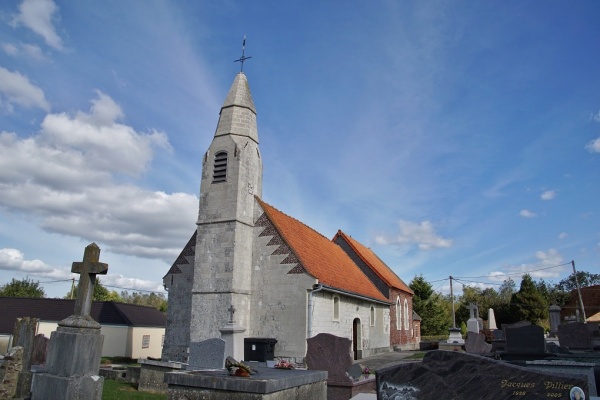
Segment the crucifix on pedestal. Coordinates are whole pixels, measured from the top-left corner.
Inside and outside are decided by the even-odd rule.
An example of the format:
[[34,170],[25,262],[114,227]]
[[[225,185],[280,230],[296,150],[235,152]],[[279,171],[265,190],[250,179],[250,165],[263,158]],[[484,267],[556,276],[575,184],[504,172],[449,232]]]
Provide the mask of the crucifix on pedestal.
[[71,272],[80,274],[80,277],[77,290],[77,295],[74,308],[74,314],[59,323],[60,326],[66,326],[84,328],[100,328],[100,324],[93,320],[90,315],[92,301],[93,289],[96,279],[96,274],[106,274],[108,269],[108,264],[99,262],[100,248],[94,243],[92,243],[85,248],[83,262],[73,262]]

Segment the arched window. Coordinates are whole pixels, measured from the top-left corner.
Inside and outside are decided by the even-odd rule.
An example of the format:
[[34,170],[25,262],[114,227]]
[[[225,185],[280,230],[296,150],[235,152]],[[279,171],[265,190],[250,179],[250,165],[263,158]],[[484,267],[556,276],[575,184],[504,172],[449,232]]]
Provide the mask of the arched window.
[[370,326],[375,326],[375,309],[373,305],[371,305],[370,310]]
[[408,303],[406,299],[404,301],[404,314],[405,318],[404,325],[404,329],[407,330],[409,329],[409,312]]
[[213,169],[213,178],[212,183],[225,182],[227,177],[227,167],[228,157],[227,152],[222,151],[215,154],[215,159]]
[[401,305],[399,297],[397,297],[396,306],[396,329],[399,330],[401,329],[401,319],[402,315],[401,310]]
[[338,296],[334,296],[333,299],[333,320],[338,321],[339,319],[339,298]]

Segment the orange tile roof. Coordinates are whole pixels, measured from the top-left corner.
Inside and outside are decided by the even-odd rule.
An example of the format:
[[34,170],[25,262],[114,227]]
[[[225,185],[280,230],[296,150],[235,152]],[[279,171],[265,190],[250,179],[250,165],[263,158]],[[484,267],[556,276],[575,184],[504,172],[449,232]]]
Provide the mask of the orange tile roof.
[[415,293],[371,250],[340,230],[339,230],[333,240],[335,241],[336,237],[340,236],[347,242],[354,251],[388,286],[413,294]]
[[381,301],[389,302],[360,269],[339,246],[303,223],[285,214],[256,197],[258,202],[273,225],[283,239],[300,261],[303,268],[312,276],[319,280],[321,284],[338,289]]

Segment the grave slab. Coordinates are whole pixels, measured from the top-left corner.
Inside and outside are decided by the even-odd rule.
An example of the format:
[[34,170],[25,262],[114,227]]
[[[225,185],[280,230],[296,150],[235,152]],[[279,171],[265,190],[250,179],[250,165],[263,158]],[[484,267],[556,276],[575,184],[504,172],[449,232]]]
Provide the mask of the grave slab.
[[568,348],[571,350],[586,350],[592,348],[592,336],[587,324],[579,322],[574,322],[570,323],[564,324],[558,326],[558,336],[560,345]]
[[191,400],[282,400],[287,399],[314,400],[325,400],[327,396],[327,375],[326,371],[289,370],[259,367],[255,367],[255,374],[245,377],[230,376],[226,370],[220,371],[196,371],[174,372],[165,374],[165,381],[168,386],[168,399],[173,400],[185,398]]
[[472,354],[438,350],[427,353],[422,362],[393,366],[376,371],[378,399],[391,398],[412,398],[422,400],[454,399],[471,400],[491,399],[498,400],[517,398],[537,399],[556,398],[570,398],[570,391],[580,388],[586,397],[590,396],[587,376],[579,374],[574,374],[541,372]]
[[176,371],[179,371],[183,368],[184,364],[176,363],[143,359],[138,360],[141,366],[138,381],[138,391],[166,393],[168,387],[164,380],[165,373]]

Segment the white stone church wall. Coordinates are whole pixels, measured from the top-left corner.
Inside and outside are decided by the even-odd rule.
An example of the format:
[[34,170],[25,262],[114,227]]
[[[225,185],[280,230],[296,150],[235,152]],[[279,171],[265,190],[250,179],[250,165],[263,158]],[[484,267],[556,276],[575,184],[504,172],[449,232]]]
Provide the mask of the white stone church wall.
[[[272,236],[262,237],[258,236],[265,228],[255,227],[252,281],[252,311],[250,317],[250,328],[246,333],[246,337],[273,338],[277,340],[275,348],[275,356],[299,361],[304,359],[306,352],[307,322],[307,293],[317,281],[305,273],[293,274],[288,273],[296,264],[280,264],[286,256],[281,254],[273,255],[274,250],[279,247],[275,245],[267,246]],[[257,213],[256,219],[261,214]]]
[[[314,306],[312,322],[312,336],[322,333],[328,333],[353,340],[353,323],[357,317],[360,321],[360,340],[357,347],[361,351],[362,357],[389,351],[390,347],[390,321],[389,306],[325,291],[320,291],[313,294],[313,300]],[[339,298],[339,316],[336,320],[334,315],[334,297]],[[374,322],[371,326],[371,305],[374,309]]]

